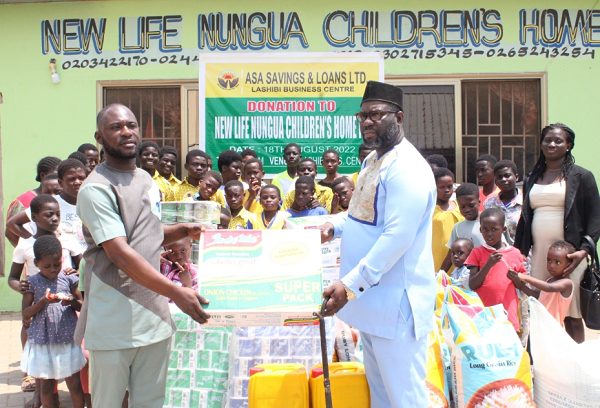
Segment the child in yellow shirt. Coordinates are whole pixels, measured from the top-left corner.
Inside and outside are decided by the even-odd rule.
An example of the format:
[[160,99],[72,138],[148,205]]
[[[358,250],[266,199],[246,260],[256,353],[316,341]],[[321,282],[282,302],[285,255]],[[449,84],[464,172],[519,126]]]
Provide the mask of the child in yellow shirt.
[[[456,201],[452,200],[454,181],[454,175],[448,168],[438,168],[432,172],[435,178],[437,190],[437,201],[433,216],[432,227],[432,249],[434,260],[435,271],[439,271],[448,253],[448,249],[447,244],[454,226],[458,222],[465,219],[461,214]],[[453,268],[449,269],[448,273],[451,273]]]
[[252,229],[263,230],[272,229],[270,230],[284,229],[286,218],[291,215],[285,211],[279,211],[279,207],[281,200],[279,188],[271,184],[269,184],[262,187],[260,193],[260,204],[264,210],[259,214],[258,213],[256,219],[252,225]]

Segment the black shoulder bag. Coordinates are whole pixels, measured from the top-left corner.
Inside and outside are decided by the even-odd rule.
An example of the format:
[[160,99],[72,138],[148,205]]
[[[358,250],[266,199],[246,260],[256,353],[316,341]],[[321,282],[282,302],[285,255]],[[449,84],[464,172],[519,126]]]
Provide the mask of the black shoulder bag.
[[595,243],[587,234],[585,238],[591,246],[593,253],[589,255],[590,260],[580,285],[580,297],[581,313],[587,327],[594,330],[600,330],[600,277],[598,255]]

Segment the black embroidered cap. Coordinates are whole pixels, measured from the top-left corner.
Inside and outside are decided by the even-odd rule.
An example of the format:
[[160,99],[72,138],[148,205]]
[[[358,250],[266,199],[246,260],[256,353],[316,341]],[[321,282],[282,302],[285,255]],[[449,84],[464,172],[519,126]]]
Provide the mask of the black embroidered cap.
[[381,101],[391,103],[398,106],[402,111],[403,99],[403,92],[399,87],[375,81],[368,81],[365,90],[361,104],[368,101]]

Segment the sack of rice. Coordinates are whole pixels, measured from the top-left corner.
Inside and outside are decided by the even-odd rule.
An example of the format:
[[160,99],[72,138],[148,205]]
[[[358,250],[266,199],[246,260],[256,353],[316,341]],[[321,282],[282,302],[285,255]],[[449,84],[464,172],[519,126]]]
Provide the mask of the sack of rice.
[[532,396],[532,384],[529,355],[523,348],[511,323],[507,321],[506,313],[501,305],[486,308],[476,313],[474,307],[457,305],[445,302],[443,314],[452,332],[454,346],[452,352],[452,385],[454,398],[457,408],[486,408],[490,407],[523,408],[535,407]]
[[425,380],[428,393],[429,403],[429,408],[449,408],[449,391],[445,376],[443,356],[442,344],[438,330],[433,330],[428,337],[428,346],[426,362],[426,376]]
[[577,344],[538,300],[529,297],[529,302],[531,314],[531,328],[530,337],[531,351],[534,361],[535,386],[534,390],[535,400],[538,408],[593,408],[600,407],[600,352],[600,339],[588,339],[583,343]]

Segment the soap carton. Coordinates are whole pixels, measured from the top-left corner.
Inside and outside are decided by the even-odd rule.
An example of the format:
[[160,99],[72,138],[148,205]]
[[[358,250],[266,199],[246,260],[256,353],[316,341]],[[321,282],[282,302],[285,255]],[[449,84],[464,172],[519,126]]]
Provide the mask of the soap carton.
[[164,408],[186,408],[221,407],[220,403],[225,395],[224,385],[228,378],[230,357],[229,348],[232,328],[205,328],[193,321],[190,317],[179,310],[176,305],[171,303],[169,305],[172,317],[177,329],[171,340],[171,350],[169,355]]
[[322,275],[320,233],[314,230],[280,230],[276,231],[264,230],[214,230],[205,232],[202,236],[199,249],[199,268],[202,272],[199,276],[199,290],[201,295],[211,301],[205,308],[212,316],[203,327],[234,326],[287,326],[318,325],[318,320],[312,314],[320,309],[322,290]]
[[199,223],[205,225],[210,228],[212,224],[220,224],[221,204],[211,201],[173,201],[171,202],[161,202],[161,221],[165,224],[188,223]]

